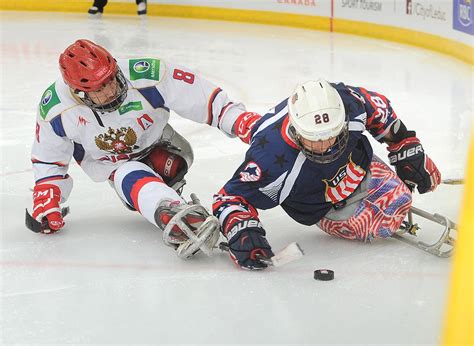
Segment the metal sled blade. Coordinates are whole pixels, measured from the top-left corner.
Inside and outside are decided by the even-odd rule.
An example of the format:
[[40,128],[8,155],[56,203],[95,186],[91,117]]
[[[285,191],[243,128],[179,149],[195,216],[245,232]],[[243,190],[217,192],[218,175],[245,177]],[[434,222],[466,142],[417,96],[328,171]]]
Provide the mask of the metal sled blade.
[[[443,258],[450,257],[454,251],[455,241],[454,235],[452,231],[457,231],[457,225],[446,217],[436,213],[432,214],[412,206],[408,214],[408,220],[403,222],[401,227],[393,236],[393,237],[406,243],[417,247],[429,253]],[[432,244],[428,244],[408,237],[411,236],[416,236],[416,232],[421,228],[413,221],[413,213],[433,222],[443,226],[444,228],[443,232],[438,240]]]
[[[163,230],[163,241],[166,245],[175,248],[177,256],[184,259],[191,257],[200,250],[207,255],[211,257],[213,248],[217,242],[220,234],[220,225],[218,219],[210,214],[203,206],[199,204],[199,200],[194,195],[193,204],[189,204],[183,209],[175,214]],[[186,222],[186,217],[194,213],[206,217],[196,230]],[[186,238],[182,240],[176,238],[172,235],[175,225],[185,234]]]
[[[180,245],[176,250],[178,257],[183,258],[188,258],[200,250],[208,256],[212,256],[213,249],[219,238],[220,233],[220,226],[219,222],[217,218],[211,215],[209,215],[204,222],[200,225],[198,229],[193,232],[185,232],[189,236],[189,240]],[[186,227],[181,221],[178,223],[182,227]]]

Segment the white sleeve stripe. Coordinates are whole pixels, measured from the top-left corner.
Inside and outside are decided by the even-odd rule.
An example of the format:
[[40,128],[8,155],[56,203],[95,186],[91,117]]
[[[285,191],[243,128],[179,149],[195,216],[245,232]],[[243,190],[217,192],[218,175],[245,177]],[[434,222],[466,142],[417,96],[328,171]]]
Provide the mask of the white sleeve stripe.
[[350,121],[349,124],[349,128],[348,126],[349,131],[358,131],[362,132],[366,129],[364,124],[358,121]]
[[220,214],[219,219],[219,221],[221,224],[222,225],[226,217],[231,213],[237,211],[242,211],[246,212],[247,210],[241,206],[237,205],[232,205],[224,209],[224,211]]
[[362,122],[362,123],[366,124],[367,120],[367,113],[365,112],[363,113],[362,113],[355,117],[354,120],[357,120]]
[[306,159],[303,153],[299,152],[291,171],[288,176],[281,191],[280,195],[279,204],[283,203],[285,199],[289,196],[291,190],[301,170],[302,166]]
[[280,112],[273,116],[268,119],[261,124],[257,130],[253,135],[252,138],[254,137],[260,132],[269,126],[273,124],[279,120],[284,116],[287,114],[287,106],[285,106]]
[[386,136],[389,132],[391,128],[395,122],[394,120],[381,134],[375,137],[373,137],[377,140],[379,140]]

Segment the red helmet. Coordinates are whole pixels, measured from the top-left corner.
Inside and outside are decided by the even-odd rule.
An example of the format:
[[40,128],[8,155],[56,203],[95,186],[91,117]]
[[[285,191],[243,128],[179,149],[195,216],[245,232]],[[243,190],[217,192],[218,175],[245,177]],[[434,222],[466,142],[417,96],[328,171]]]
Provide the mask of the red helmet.
[[105,84],[114,78],[117,73],[117,65],[115,60],[109,52],[102,47],[88,40],[81,39],[66,48],[64,52],[60,55],[59,62],[61,72],[65,83],[73,89],[84,91],[94,91],[99,89]]

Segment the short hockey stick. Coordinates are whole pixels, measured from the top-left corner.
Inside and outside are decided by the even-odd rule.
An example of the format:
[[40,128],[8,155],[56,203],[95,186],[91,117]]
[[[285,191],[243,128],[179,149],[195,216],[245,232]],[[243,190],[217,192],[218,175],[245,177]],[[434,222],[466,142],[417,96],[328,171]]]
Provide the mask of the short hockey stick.
[[446,179],[442,180],[443,185],[444,184],[453,185],[459,185],[464,184],[464,179]]
[[[25,214],[25,224],[28,229],[36,233],[42,233],[46,230],[50,229],[47,221],[45,217],[42,222],[39,222],[30,215],[27,209],[25,209],[26,213]],[[61,209],[61,214],[63,218],[69,214],[70,213],[70,209],[69,207],[65,207]]]
[[[277,267],[282,266],[291,262],[298,260],[303,257],[304,253],[301,247],[296,242],[292,242],[283,249],[270,258],[259,255],[257,255],[257,260],[269,266],[273,266]],[[218,246],[219,249],[223,251],[229,251],[229,245],[225,242],[221,242]]]

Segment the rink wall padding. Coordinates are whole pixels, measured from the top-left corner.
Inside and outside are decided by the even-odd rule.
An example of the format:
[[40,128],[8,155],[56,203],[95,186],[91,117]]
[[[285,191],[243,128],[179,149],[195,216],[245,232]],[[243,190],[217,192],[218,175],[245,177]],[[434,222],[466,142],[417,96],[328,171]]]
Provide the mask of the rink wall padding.
[[353,34],[360,36],[364,36],[402,43],[427,49],[451,56],[461,60],[469,64],[474,65],[474,48],[467,45],[432,34],[384,25],[347,20],[334,19],[334,32]]
[[[313,15],[268,11],[196,6],[173,5],[148,3],[148,15],[156,16],[219,20],[287,26],[315,30],[330,31],[382,39],[420,47],[445,54],[461,60],[474,66],[474,48],[467,44],[432,34],[398,27],[360,21]],[[63,12],[77,12],[86,14],[87,10],[92,5],[92,0],[65,1],[49,0],[16,0],[11,1],[1,1],[0,10]],[[134,2],[109,2],[105,10],[105,14],[123,14],[136,15],[136,6]]]

